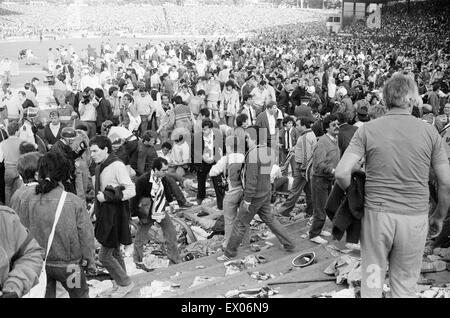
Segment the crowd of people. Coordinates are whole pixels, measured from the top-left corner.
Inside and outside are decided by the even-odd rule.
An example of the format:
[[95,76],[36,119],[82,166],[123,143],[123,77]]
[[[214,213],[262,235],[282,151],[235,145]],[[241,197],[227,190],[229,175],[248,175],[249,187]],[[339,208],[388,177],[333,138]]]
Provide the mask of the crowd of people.
[[17,15],[8,15],[6,19],[0,21],[2,32],[0,36],[4,38],[17,37],[36,38],[43,35],[54,35],[60,38],[70,37],[72,33],[89,32],[97,35],[108,36],[125,34],[160,35],[174,34],[179,35],[228,35],[245,34],[265,27],[311,21],[321,20],[325,19],[321,13],[310,12],[296,8],[267,8],[251,6],[232,6],[214,5],[197,7],[185,6],[152,6],[101,4],[90,6],[64,6],[60,5],[42,6],[15,5],[9,9],[17,12]]
[[[6,82],[2,88],[2,122],[0,156],[4,164],[0,196],[6,206],[0,216],[14,224],[14,232],[6,231],[5,248],[8,255],[29,253],[27,260],[20,258],[1,284],[6,295],[20,297],[28,292],[39,274],[39,264],[49,235],[60,198],[66,192],[63,212],[45,263],[48,279],[47,297],[54,297],[54,282],[60,281],[73,298],[88,296],[84,272],[94,272],[94,237],[102,245],[98,257],[113,279],[113,288],[103,293],[103,297],[123,297],[135,286],[127,273],[119,246],[133,243],[128,223],[131,215],[139,218],[133,257],[137,267],[146,270],[143,260],[143,247],[148,241],[149,228],[156,222],[160,224],[167,242],[167,255],[172,264],[181,262],[169,202],[177,202],[181,208],[192,207],[180,189],[192,174],[197,182],[197,204],[202,204],[206,196],[206,181],[210,179],[215,193],[217,209],[223,211],[225,223],[224,254],[217,261],[228,261],[235,257],[240,245],[248,245],[249,223],[257,213],[289,253],[295,251],[295,240],[284,232],[278,218],[290,216],[303,192],[306,199],[305,215],[310,218],[309,240],[319,244],[328,243],[324,224],[333,202],[346,195],[349,207],[335,217],[351,219],[355,226],[347,232],[347,240],[362,250],[363,279],[368,275],[367,268],[375,264],[379,269],[379,281],[383,283],[388,263],[393,297],[413,297],[425,245],[434,247],[448,240],[449,224],[443,222],[450,204],[449,150],[446,135],[450,130],[449,69],[450,53],[445,33],[437,32],[429,40],[433,45],[423,46],[423,42],[409,40],[417,34],[407,23],[397,23],[398,34],[405,34],[394,42],[383,37],[367,37],[364,30],[354,38],[328,35],[324,26],[317,23],[272,27],[263,30],[255,38],[231,42],[221,38],[216,41],[165,42],[132,46],[103,42],[99,51],[89,46],[80,53],[69,46],[49,50],[48,61],[56,107],[51,111],[48,122],[40,121],[37,100],[39,79],[33,79],[14,97]],[[275,216],[271,209],[271,199],[275,192],[288,192],[288,197]],[[382,285],[368,285],[362,280],[363,297],[381,297]],[[80,272],[82,284],[76,287],[65,284],[73,266]],[[443,3],[436,1],[426,4],[438,22],[447,11],[438,9]],[[427,26],[432,22],[427,15],[418,15],[414,23]],[[31,239],[27,238],[19,221],[30,230]],[[365,209],[361,224],[361,205]]]

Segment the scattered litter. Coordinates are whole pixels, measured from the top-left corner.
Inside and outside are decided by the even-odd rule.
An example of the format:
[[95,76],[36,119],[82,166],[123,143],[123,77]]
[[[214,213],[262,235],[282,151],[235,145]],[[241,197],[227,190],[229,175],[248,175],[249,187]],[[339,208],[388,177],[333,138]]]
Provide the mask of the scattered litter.
[[305,234],[300,235],[300,236],[302,239],[306,239],[310,236],[309,235],[305,233]]
[[230,261],[224,263],[226,270],[225,276],[234,275],[232,274],[238,273],[244,270],[258,266],[256,265],[258,264],[262,264],[267,263],[267,259],[261,255],[249,255],[243,259],[239,259]]
[[447,263],[441,260],[435,260],[437,261],[429,262],[422,262],[421,273],[428,273],[444,271],[447,269]]
[[200,276],[196,276],[194,279],[193,284],[188,288],[190,288],[206,283],[214,281],[218,279],[218,277],[214,277]]
[[335,259],[324,271],[325,274],[330,275],[336,275],[336,284],[342,284],[347,282],[349,286],[360,286],[361,274],[360,259],[346,255],[344,255]]
[[206,232],[202,227],[193,225],[195,226],[191,226],[191,229],[198,241],[206,240],[210,233]]
[[176,272],[174,275],[170,276],[170,279],[174,279],[181,275],[183,273],[181,272]]
[[278,291],[272,288],[267,286],[263,286],[263,287],[253,289],[243,290],[232,290],[228,291],[225,295],[225,298],[269,298],[269,296],[272,296],[279,293]]
[[442,257],[443,260],[450,261],[450,248],[436,248],[433,250],[433,254]]
[[292,260],[292,265],[296,267],[305,267],[314,263],[315,261],[315,253],[313,252],[309,252],[311,253],[304,253],[297,256]]
[[101,293],[113,287],[112,282],[113,281],[109,280],[99,281],[94,279],[87,282],[87,283],[89,287],[89,297],[91,298],[95,298]]
[[216,235],[212,237],[212,238],[195,242],[188,245],[182,250],[182,257],[185,261],[194,259],[215,254],[221,251],[221,247],[223,242],[223,235]]
[[435,254],[431,255],[428,255],[427,258],[428,261],[432,262],[440,260],[442,260],[442,257],[438,255],[434,255]]
[[445,288],[433,287],[426,290],[418,293],[418,296],[421,298],[450,298],[450,288]]
[[204,269],[207,267],[203,265],[199,265],[194,268],[199,269]]
[[149,255],[144,257],[143,262],[146,267],[150,269],[165,268],[167,268],[169,265],[170,260],[157,257],[156,255],[151,254]]
[[255,271],[257,272],[248,272],[251,278],[259,281],[263,281],[275,278],[275,275],[269,273],[261,272]]
[[173,292],[172,285],[172,283],[168,281],[163,281],[153,280],[150,286],[146,286],[141,288],[140,291],[140,298],[151,298],[160,296],[168,292]]

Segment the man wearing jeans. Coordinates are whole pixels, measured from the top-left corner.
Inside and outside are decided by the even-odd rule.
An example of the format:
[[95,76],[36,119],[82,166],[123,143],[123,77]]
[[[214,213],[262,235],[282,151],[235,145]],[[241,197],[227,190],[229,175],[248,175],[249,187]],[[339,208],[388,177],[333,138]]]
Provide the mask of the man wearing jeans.
[[132,243],[129,225],[129,215],[127,207],[129,199],[135,196],[135,186],[131,180],[127,169],[122,161],[113,153],[111,141],[106,136],[97,136],[90,140],[90,149],[92,158],[96,165],[94,182],[96,195],[95,210],[96,215],[95,236],[101,245],[99,256],[99,260],[109,273],[113,280],[113,288],[107,291],[101,296],[109,296],[115,298],[120,298],[126,295],[135,286],[127,274],[125,265],[120,248],[120,244],[127,245]]
[[144,87],[139,88],[139,93],[140,94],[135,97],[135,103],[137,110],[137,111],[141,118],[140,133],[141,136],[146,130],[147,132],[147,127],[152,113],[153,107],[152,108],[153,103],[153,99],[151,97],[146,91]]
[[316,243],[321,244],[329,243],[319,235],[328,236],[332,235],[323,229],[326,219],[325,207],[328,196],[331,191],[334,181],[334,176],[335,168],[340,160],[340,155],[337,138],[339,131],[337,116],[329,115],[323,119],[323,128],[326,134],[321,136],[313,153],[312,172],[312,196],[314,209],[313,216],[313,221],[309,233],[310,240]]
[[294,207],[303,189],[305,190],[307,206],[306,214],[311,216],[312,212],[311,192],[309,181],[309,173],[307,168],[310,166],[312,159],[312,154],[317,142],[315,134],[311,129],[311,124],[315,119],[312,117],[305,117],[300,119],[300,126],[296,128],[300,131],[300,136],[296,143],[294,152],[296,163],[294,173],[294,182],[287,199],[280,208],[278,213],[283,216],[287,217]]
[[[149,240],[149,230],[156,221],[161,226],[167,246],[167,255],[171,262],[175,264],[180,262],[180,257],[177,242],[177,234],[172,221],[165,208],[172,199],[174,195],[172,188],[169,183],[169,178],[165,175],[168,170],[168,162],[164,158],[158,157],[153,162],[153,166],[151,172],[146,173],[137,179],[136,186],[136,195],[131,201],[131,207],[132,215],[139,216],[139,221],[134,244],[134,251],[133,258],[137,268],[149,271],[143,262],[144,246]],[[162,219],[159,219],[159,215],[163,215]]]
[[[248,128],[247,140],[249,144],[249,150],[245,158],[244,177],[244,189],[243,202],[236,218],[227,246],[223,255],[216,259],[221,262],[228,261],[237,256],[237,249],[241,242],[245,233],[249,230],[249,225],[255,214],[258,214],[262,220],[267,225],[283,246],[286,251],[291,252],[295,249],[295,244],[289,236],[286,231],[272,213],[271,204],[271,192],[270,173],[273,164],[276,160],[272,150],[268,148],[265,144],[268,132],[257,126],[252,126]],[[259,144],[260,139],[263,144]]]
[[[361,240],[362,273],[361,288],[361,296],[381,298],[383,285],[388,267],[391,292],[392,298],[416,297],[416,284],[420,275],[423,254],[429,224],[431,237],[438,235],[442,228],[443,221],[450,205],[450,170],[443,140],[434,127],[411,115],[412,107],[422,102],[416,84],[409,76],[396,75],[384,84],[383,95],[388,112],[385,116],[365,124],[357,130],[355,134],[336,169],[336,180],[342,189],[349,188],[351,174],[356,164],[361,158],[365,159],[366,170],[364,214],[362,219]],[[429,190],[428,183],[430,166],[434,169],[438,183],[438,206],[429,220]]]

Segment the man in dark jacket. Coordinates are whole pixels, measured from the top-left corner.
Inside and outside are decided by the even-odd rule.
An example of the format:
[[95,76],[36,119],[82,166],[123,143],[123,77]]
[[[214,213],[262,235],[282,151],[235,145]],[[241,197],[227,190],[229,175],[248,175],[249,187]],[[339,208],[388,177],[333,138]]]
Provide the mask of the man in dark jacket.
[[44,140],[47,144],[47,148],[50,150],[55,143],[60,139],[61,135],[62,128],[63,128],[60,122],[59,116],[59,112],[57,111],[51,111],[49,117],[51,121],[45,126],[43,136],[44,134]]
[[104,97],[104,93],[102,89],[98,88],[96,88],[94,92],[98,105],[96,109],[97,113],[97,122],[96,120],[97,128],[97,133],[100,134],[101,132],[101,127],[103,122],[107,120],[112,120],[113,116],[110,101],[105,98]]
[[339,112],[334,115],[338,118],[339,125],[338,144],[340,152],[340,157],[342,157],[352,138],[354,134],[358,128],[355,126],[349,124],[345,115],[346,114],[340,113]]
[[276,161],[273,151],[266,146],[264,141],[260,144],[259,139],[263,140],[265,131],[257,126],[252,126],[247,129],[247,140],[249,144],[249,150],[246,156],[243,174],[244,178],[244,187],[243,202],[237,216],[227,245],[224,254],[216,259],[221,262],[228,261],[237,256],[237,248],[241,243],[243,236],[255,214],[258,214],[267,225],[283,246],[285,250],[292,252],[295,248],[295,244],[271,211],[271,188],[270,175],[273,165]]
[[153,166],[151,171],[144,174],[136,180],[136,195],[131,201],[131,214],[139,217],[139,221],[134,244],[134,252],[133,256],[136,267],[147,271],[151,271],[143,264],[144,246],[149,240],[149,230],[155,222],[160,223],[167,246],[167,254],[172,263],[180,263],[180,257],[177,245],[177,236],[175,228],[169,215],[165,210],[171,200],[172,201],[173,192],[166,176],[168,169],[168,162],[164,158],[158,157],[153,161]]
[[138,148],[137,171],[137,176],[140,176],[149,171],[153,165],[153,161],[157,158],[157,153],[154,146],[156,141],[157,135],[154,131],[148,130],[142,135],[142,140],[138,140]]
[[62,154],[70,163],[70,169],[69,167],[70,174],[69,178],[64,184],[65,190],[72,193],[77,194],[76,189],[76,184],[75,179],[76,177],[75,160],[83,155],[88,146],[85,142],[80,143],[79,147],[76,151],[72,149],[72,145],[77,137],[77,133],[73,128],[69,127],[64,127],[61,132],[61,138],[55,143],[51,149],[51,151],[58,152]]

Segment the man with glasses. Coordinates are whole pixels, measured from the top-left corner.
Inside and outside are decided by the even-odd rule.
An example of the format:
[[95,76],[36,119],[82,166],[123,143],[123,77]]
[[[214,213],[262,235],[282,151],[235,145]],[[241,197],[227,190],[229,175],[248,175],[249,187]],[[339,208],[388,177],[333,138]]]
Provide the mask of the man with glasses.
[[329,242],[319,235],[328,236],[332,235],[328,232],[322,230],[325,223],[326,217],[325,207],[328,196],[331,191],[334,181],[334,177],[335,169],[340,159],[340,153],[337,139],[339,131],[339,124],[336,115],[329,115],[323,119],[323,129],[327,132],[318,139],[317,146],[313,152],[312,173],[312,196],[314,209],[313,216],[313,221],[309,233],[310,240],[321,245]]

